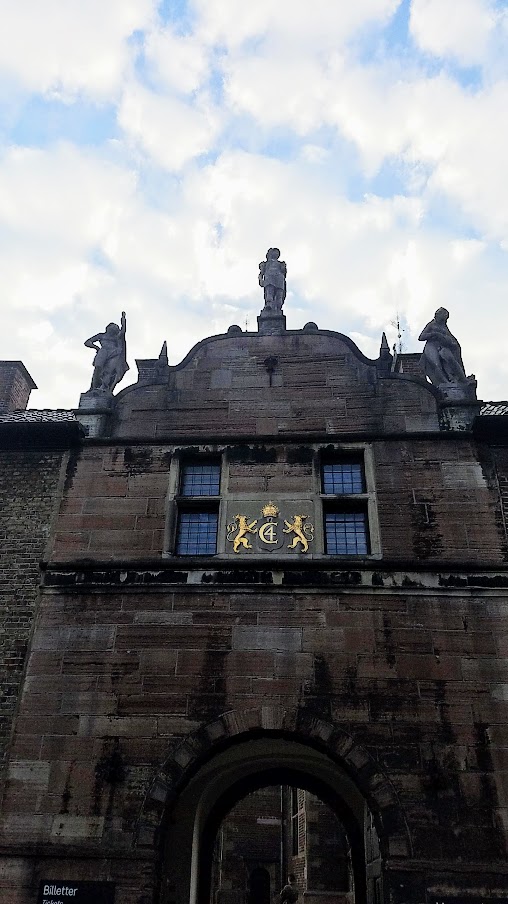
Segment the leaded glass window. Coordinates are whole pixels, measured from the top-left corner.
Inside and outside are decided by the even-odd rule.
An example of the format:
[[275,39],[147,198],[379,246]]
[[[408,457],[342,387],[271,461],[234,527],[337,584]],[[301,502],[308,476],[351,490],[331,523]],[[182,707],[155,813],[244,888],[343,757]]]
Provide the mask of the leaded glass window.
[[369,551],[368,546],[367,515],[362,511],[326,511],[325,516],[325,538],[326,552],[331,555],[367,555]]
[[365,492],[365,486],[363,464],[362,460],[341,460],[334,462],[324,463],[322,467],[322,492],[325,494],[355,494]]
[[216,553],[218,517],[218,512],[186,511],[179,513],[176,551],[178,555],[212,555]]
[[193,463],[183,465],[181,483],[181,495],[193,497],[212,496],[218,496],[220,492],[220,465],[213,463]]

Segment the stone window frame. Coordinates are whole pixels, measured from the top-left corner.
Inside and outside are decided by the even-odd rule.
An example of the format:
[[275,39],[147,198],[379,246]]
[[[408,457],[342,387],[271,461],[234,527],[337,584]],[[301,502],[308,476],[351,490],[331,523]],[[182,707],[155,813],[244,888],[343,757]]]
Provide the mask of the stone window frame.
[[[335,443],[329,446],[320,449],[316,479],[318,487],[318,494],[321,504],[320,530],[322,543],[323,553],[327,558],[340,559],[380,558],[382,553],[381,548],[375,483],[374,457],[372,443]],[[366,554],[344,553],[330,553],[326,552],[325,517],[326,511],[361,511],[365,513],[368,546],[368,550]],[[323,465],[334,459],[338,461],[342,458],[345,461],[357,458],[363,465],[364,484],[364,493],[324,493],[322,479]]]
[[[204,558],[217,555],[219,550],[221,523],[222,499],[226,483],[223,450],[219,449],[208,449],[197,452],[181,449],[175,451],[172,457],[169,470],[168,491],[166,501],[166,512],[163,557],[172,557],[185,558],[198,556]],[[214,512],[217,516],[217,534],[215,551],[200,553],[177,553],[178,534],[180,514],[188,512]],[[205,464],[213,463],[220,466],[219,495],[182,495],[181,486],[185,465]]]
[[[382,554],[377,507],[373,444],[366,442],[333,442],[325,444],[310,443],[314,453],[314,476],[310,494],[314,498],[315,516],[314,520],[315,534],[312,557],[341,561],[345,560],[380,559]],[[229,486],[229,466],[226,451],[231,444],[203,445],[191,448],[181,447],[174,448],[169,468],[164,541],[162,556],[166,558],[176,557],[176,544],[178,513],[192,500],[192,505],[203,505],[204,499],[216,506],[218,513],[218,530],[216,550],[214,554],[203,554],[198,558],[222,558],[231,555],[225,540]],[[366,493],[355,495],[356,502],[361,501],[368,515],[369,551],[368,555],[327,554],[325,550],[324,523],[324,506],[330,504],[330,500],[344,501],[351,497],[344,494],[333,495],[322,493],[321,472],[321,462],[328,457],[341,454],[345,456],[358,455],[363,457]],[[197,460],[208,461],[212,460],[221,464],[220,495],[212,497],[180,497],[179,492],[182,464]]]

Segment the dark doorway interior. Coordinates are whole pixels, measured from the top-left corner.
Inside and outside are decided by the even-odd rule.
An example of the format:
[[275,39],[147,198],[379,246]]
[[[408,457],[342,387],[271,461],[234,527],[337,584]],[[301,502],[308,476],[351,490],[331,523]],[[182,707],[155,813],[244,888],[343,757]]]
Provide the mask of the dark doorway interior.
[[248,904],[271,904],[270,891],[270,876],[266,868],[258,867],[251,872],[249,879]]

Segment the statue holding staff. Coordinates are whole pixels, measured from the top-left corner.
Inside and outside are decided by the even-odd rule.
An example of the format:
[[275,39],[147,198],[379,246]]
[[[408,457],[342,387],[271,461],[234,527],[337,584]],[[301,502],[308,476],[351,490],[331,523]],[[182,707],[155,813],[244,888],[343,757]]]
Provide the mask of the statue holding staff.
[[126,314],[122,311],[120,328],[116,323],[109,323],[104,332],[96,334],[85,341],[84,346],[97,350],[93,362],[94,369],[92,378],[91,389],[97,391],[111,393],[116,386],[121,380],[129,368],[126,358]]

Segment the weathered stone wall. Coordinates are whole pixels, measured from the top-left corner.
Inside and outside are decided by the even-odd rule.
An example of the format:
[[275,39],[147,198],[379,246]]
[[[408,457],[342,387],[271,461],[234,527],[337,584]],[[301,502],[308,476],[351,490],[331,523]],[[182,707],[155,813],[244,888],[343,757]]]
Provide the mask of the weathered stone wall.
[[[386,560],[429,560],[488,565],[504,563],[507,553],[506,538],[497,477],[493,469],[482,462],[473,439],[459,434],[427,439],[386,439],[367,444],[372,447],[374,476],[371,490],[378,514],[372,509],[371,529],[379,534],[380,552]],[[72,454],[68,467],[64,497],[48,556],[55,561],[64,562],[86,559],[129,561],[163,555],[170,462],[175,450],[195,452],[199,448],[160,444],[154,445],[88,445]],[[257,518],[260,504],[281,496],[295,500],[308,500],[314,523],[322,523],[319,476],[319,454],[332,448],[332,444],[250,444],[237,447],[207,446],[225,454],[227,473],[222,503],[228,517],[234,517],[237,507],[250,501]],[[324,552],[318,538],[308,552],[309,557]],[[246,563],[250,554],[242,549],[237,557]],[[232,552],[222,535],[222,552]]]
[[489,469],[492,482],[496,483],[500,501],[500,508],[498,520],[500,521],[500,527],[506,534],[508,529],[508,445],[496,445],[488,449],[482,446],[483,457],[485,464],[485,470]]
[[[59,453],[26,446],[5,459],[5,569],[9,581],[7,623],[20,676],[37,592],[38,558],[48,558],[14,734],[0,828],[6,867],[0,882],[0,904],[33,904],[39,879],[105,879],[117,882],[116,904],[151,904],[161,881],[163,904],[176,904],[181,875],[162,875],[160,838],[168,828],[168,809],[190,777],[202,774],[246,736],[287,742],[326,757],[351,780],[378,830],[391,904],[425,904],[433,888],[493,894],[508,892],[507,621],[505,450],[492,453],[467,433],[438,431],[437,399],[431,389],[403,375],[388,377],[337,334],[289,333],[281,337],[231,336],[203,342],[168,376],[169,384],[131,387],[119,395],[109,425],[115,439],[91,439],[69,453],[61,499],[46,552],[42,551],[58,489]],[[373,555],[343,558],[324,555],[319,456],[340,441],[365,453]],[[218,555],[185,560],[170,556],[178,458],[202,451],[223,456]],[[270,499],[290,518],[305,507],[316,533],[308,552],[289,551],[287,538],[273,556],[258,547],[233,553],[226,526],[237,512],[259,512]]]
[[[367,360],[351,341],[335,333],[304,334],[300,331],[277,336],[250,334],[210,338],[197,345],[179,366],[170,369],[168,385],[133,385],[119,394],[112,426],[113,435],[156,439],[163,437],[202,437],[300,434],[307,431],[333,435],[360,431],[407,430],[412,432],[438,429],[437,401],[430,386],[396,374],[381,378],[374,362]],[[266,361],[276,359],[273,372],[268,371]]]
[[461,561],[465,565],[471,562],[485,564],[506,561],[507,548],[497,480],[490,462],[471,439],[442,435],[431,440],[383,441],[375,444],[375,479],[383,556],[420,560],[436,559]]
[[86,446],[73,452],[68,462],[63,502],[50,549],[50,558],[63,561],[82,558],[93,559],[132,559],[161,555],[163,546],[165,500],[168,490],[168,476],[171,450],[163,446],[111,447],[99,446]]
[[[136,825],[151,778],[179,741],[227,712],[249,713],[267,702],[299,717],[323,718],[347,731],[396,790],[409,828],[412,845],[411,868],[421,863],[419,882],[430,881],[449,863],[467,861],[469,870],[504,870],[508,800],[506,672],[506,594],[480,588],[437,590],[434,576],[421,574],[422,587],[391,590],[284,591],[276,587],[241,588],[128,588],[107,592],[85,587],[64,593],[47,588],[43,596],[16,731],[2,825],[2,841],[17,845],[45,842],[56,855],[61,844],[77,846],[107,864],[106,850],[130,858]],[[145,901],[125,889],[119,893],[119,903]]]
[[0,707],[0,787],[2,782],[13,715],[15,711],[23,674],[26,654],[36,609],[39,579],[39,564],[49,537],[51,517],[58,505],[58,486],[63,450],[43,446],[34,448],[0,449],[0,684],[2,688]]

